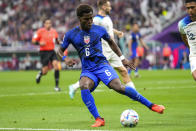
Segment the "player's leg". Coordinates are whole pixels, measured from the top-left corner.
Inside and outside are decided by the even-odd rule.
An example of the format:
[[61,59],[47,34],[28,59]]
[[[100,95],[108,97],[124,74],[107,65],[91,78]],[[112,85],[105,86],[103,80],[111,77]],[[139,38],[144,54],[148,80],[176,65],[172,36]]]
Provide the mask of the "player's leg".
[[134,59],[134,63],[136,67],[136,69],[134,73],[135,77],[139,77],[138,69],[139,63],[140,62],[138,57],[135,57]]
[[59,68],[59,64],[58,66],[59,62],[58,59],[56,55],[55,51],[50,51],[49,56],[49,58],[52,63],[54,70],[55,85],[54,91],[55,90],[56,91],[60,91],[59,84],[59,79],[60,75]]
[[113,52],[109,54],[111,54],[111,58],[110,56],[108,60],[110,64],[110,65],[118,71],[122,77],[123,82],[124,84],[132,87],[135,88],[134,84],[131,80],[128,73],[127,69],[123,66],[122,62],[118,56],[114,53]]
[[[162,113],[164,109],[164,108],[154,104],[137,92],[136,90],[129,86],[123,86],[120,81],[120,79],[119,79],[117,74],[112,67],[108,65],[109,66],[105,66],[102,70],[102,73],[99,73],[98,76],[99,79],[110,88],[121,94],[125,95],[132,99],[137,101],[143,104],[147,107],[154,111],[159,112],[157,113]],[[156,110],[154,110],[155,106],[157,109],[157,106],[158,106],[158,109]]]
[[124,86],[121,84],[119,79],[115,79],[111,81],[108,86],[112,89],[121,94],[125,95],[134,100],[139,102],[147,107],[153,111],[157,112],[158,113],[162,114],[165,108],[164,106],[160,105],[153,104],[153,103],[140,94],[134,89],[128,86]]
[[73,99],[76,92],[79,87],[80,89],[79,81],[77,81],[77,82],[71,85],[69,85],[69,95],[71,99]]
[[119,72],[122,77],[123,83],[127,86],[133,87],[135,90],[135,85],[134,84],[131,80],[128,74],[128,73],[127,69],[123,66],[119,67],[115,67],[115,69]]
[[196,82],[196,71],[195,69],[192,73],[193,78]]
[[93,74],[87,73],[89,74],[82,73],[81,76],[80,82],[81,96],[83,101],[87,107],[90,113],[92,114],[96,121],[95,124],[92,125],[92,127],[97,127],[106,125],[105,124],[105,122],[103,118],[101,118],[99,114],[96,106],[95,103],[94,99],[91,93],[91,89],[92,91],[94,86],[95,88],[98,84],[98,79]]
[[59,79],[60,73],[59,72],[59,68],[58,64],[59,64],[57,60],[53,60],[52,63],[54,70],[55,86],[54,90],[55,88],[55,91],[60,91],[59,84]]
[[[133,51],[131,56],[129,58],[130,61],[135,64],[136,52],[137,51]],[[131,75],[131,71],[133,70],[129,69],[128,70],[128,74]]]
[[42,68],[38,73],[36,77],[36,82],[37,84],[40,83],[41,79],[42,76],[47,74],[48,70],[48,65],[49,61],[48,54],[47,52],[41,51],[40,54],[40,58],[42,66]]

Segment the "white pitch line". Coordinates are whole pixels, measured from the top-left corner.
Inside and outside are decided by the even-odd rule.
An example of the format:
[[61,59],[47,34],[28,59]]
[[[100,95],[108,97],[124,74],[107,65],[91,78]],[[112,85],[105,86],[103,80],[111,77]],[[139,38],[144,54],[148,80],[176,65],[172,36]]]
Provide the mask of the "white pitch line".
[[108,130],[87,130],[73,129],[41,129],[27,128],[0,128],[0,130],[12,130],[25,131],[110,131]]
[[61,93],[59,94],[66,93],[68,92],[44,92],[42,93],[27,93],[19,94],[15,94],[7,95],[9,94],[4,95],[0,95],[0,97],[9,97],[12,96],[10,97],[15,96],[28,96],[41,95],[50,95],[57,94]]
[[[31,93],[15,94],[4,94],[0,95],[0,98],[4,97],[8,97],[23,96],[29,96],[44,95],[53,95],[64,94],[68,94],[68,93],[67,91],[64,91],[60,92],[51,92],[35,93]],[[196,88],[195,86],[191,86],[187,87],[186,86],[182,87],[164,86],[166,87],[162,86],[157,86],[159,87],[148,87],[138,88],[139,89],[135,88],[138,90],[143,90],[145,88],[145,89],[156,90],[172,89],[183,89],[187,88],[185,89],[192,88]],[[109,91],[113,91],[111,90],[106,90],[100,89],[96,89],[95,92],[102,92],[107,91],[105,92]]]
[[[21,96],[29,96],[42,95],[53,95],[64,94],[68,94],[68,92],[67,91],[63,91],[61,92],[49,92],[35,93],[30,93],[16,94],[4,94],[0,95],[0,97],[8,97]],[[104,91],[100,89],[96,89],[95,92],[102,92]]]

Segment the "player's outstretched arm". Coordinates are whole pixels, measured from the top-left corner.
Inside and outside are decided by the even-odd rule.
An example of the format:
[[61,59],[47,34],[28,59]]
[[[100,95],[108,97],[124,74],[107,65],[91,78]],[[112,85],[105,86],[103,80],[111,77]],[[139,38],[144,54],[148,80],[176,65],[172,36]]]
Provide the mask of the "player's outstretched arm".
[[132,56],[132,44],[133,40],[131,38],[128,43],[129,56]]
[[120,38],[121,38],[125,35],[124,34],[123,32],[116,29],[113,29],[114,34],[115,34]]
[[122,54],[121,50],[120,49],[115,42],[111,39],[110,39],[107,41],[111,48],[120,58],[122,62],[125,67],[130,68],[134,70],[136,69],[136,68],[133,63],[126,59]]
[[65,56],[64,57],[64,53],[65,49],[61,47],[59,47],[56,53],[58,58],[61,60],[65,61],[66,65],[71,66],[73,66],[76,62],[76,61]]
[[149,50],[149,48],[145,42],[144,42],[142,38],[140,38],[140,42],[142,45],[143,46],[144,46],[146,50]]

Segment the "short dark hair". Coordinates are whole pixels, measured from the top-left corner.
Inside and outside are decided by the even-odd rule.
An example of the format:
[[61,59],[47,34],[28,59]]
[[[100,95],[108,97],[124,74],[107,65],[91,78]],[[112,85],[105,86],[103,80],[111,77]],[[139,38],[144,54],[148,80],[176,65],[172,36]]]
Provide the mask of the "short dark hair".
[[46,21],[49,20],[51,21],[50,18],[46,17],[48,18],[44,18],[43,21],[43,23],[44,25]]
[[183,0],[186,2],[184,3],[196,2],[196,0]]
[[97,3],[98,8],[99,8],[108,2],[110,0],[98,0]]
[[87,4],[81,4],[77,7],[76,12],[76,13],[78,17],[82,17],[84,13],[93,13],[93,10],[91,6]]

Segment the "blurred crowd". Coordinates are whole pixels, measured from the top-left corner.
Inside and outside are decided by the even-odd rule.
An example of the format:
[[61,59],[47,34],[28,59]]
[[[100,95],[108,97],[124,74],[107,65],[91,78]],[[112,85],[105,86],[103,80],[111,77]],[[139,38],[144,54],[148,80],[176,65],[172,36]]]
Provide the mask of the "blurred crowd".
[[[33,50],[31,40],[34,33],[38,28],[42,27],[42,23],[44,19],[49,17],[53,21],[53,26],[59,34],[61,40],[64,34],[70,29],[79,24],[75,12],[76,6],[82,3],[87,3],[93,6],[95,12],[93,13],[96,14],[97,13],[96,4],[97,0],[8,0],[0,0],[0,49],[3,47],[16,49],[16,47],[22,47],[27,48]],[[138,23],[140,27],[140,32],[142,36],[146,36],[160,32],[168,23],[182,15],[182,11],[184,12],[183,4],[183,0],[115,0],[111,0],[112,8],[111,15],[110,15],[114,23],[114,27],[120,30],[123,30],[125,34],[125,37],[121,39],[117,39],[120,47],[125,56],[128,54],[127,46],[129,39],[131,28],[132,23]],[[162,44],[153,48],[148,52],[144,51],[140,56],[141,60],[140,64],[140,68],[151,69],[161,68],[166,69],[171,68],[175,68],[173,61],[174,61],[173,56],[171,49],[166,49],[165,53],[164,51],[165,46]],[[28,54],[24,57],[18,57],[15,53],[9,59],[5,58],[0,59],[0,70],[18,70],[40,69],[41,65],[38,58],[33,57]],[[188,63],[187,53],[185,52],[180,60],[180,68],[184,68],[184,63]],[[63,62],[60,68],[68,68]],[[80,63],[75,66],[75,68],[80,68]]]
[[[154,70],[159,69],[165,69],[163,70],[169,69],[173,69],[177,68],[184,69],[190,69],[188,53],[189,55],[189,53],[187,49],[184,45],[180,45],[176,48],[177,47],[171,47],[171,44],[160,44],[162,45],[157,45],[155,49],[151,49],[150,51],[145,50],[144,47],[143,47],[139,45],[137,49],[137,53],[140,61],[139,64],[139,68],[142,69]],[[22,56],[16,55],[18,54],[13,53],[11,57],[4,58],[0,57],[0,71],[3,70],[36,70],[41,69],[42,66],[40,62],[40,58],[36,55],[34,54],[32,55],[28,53]],[[79,58],[75,58],[76,62],[77,61],[76,65],[73,66],[75,67],[70,67],[63,62],[59,62],[59,68],[62,69],[81,69],[81,64]],[[52,69],[52,65],[53,64],[49,63],[49,68]],[[130,57],[126,56],[126,52],[122,53],[128,58]],[[123,46],[118,45],[121,47]]]
[[[75,12],[76,7],[81,3],[87,3],[91,5],[95,8],[95,14],[96,12],[96,0],[8,0],[1,0],[0,3],[0,46],[23,46],[31,44],[31,39],[35,30],[42,26],[42,22],[45,17],[50,17],[53,22],[54,27],[55,27],[60,35],[61,40],[64,33],[68,31],[71,28],[78,24]],[[154,33],[160,32],[164,25],[169,21],[180,15],[182,10],[183,4],[182,0],[120,0],[111,0],[112,5],[113,9],[111,15],[115,27],[122,30],[125,29],[129,30],[131,27],[130,25],[135,22],[139,23],[141,29],[140,31],[143,36]]]

